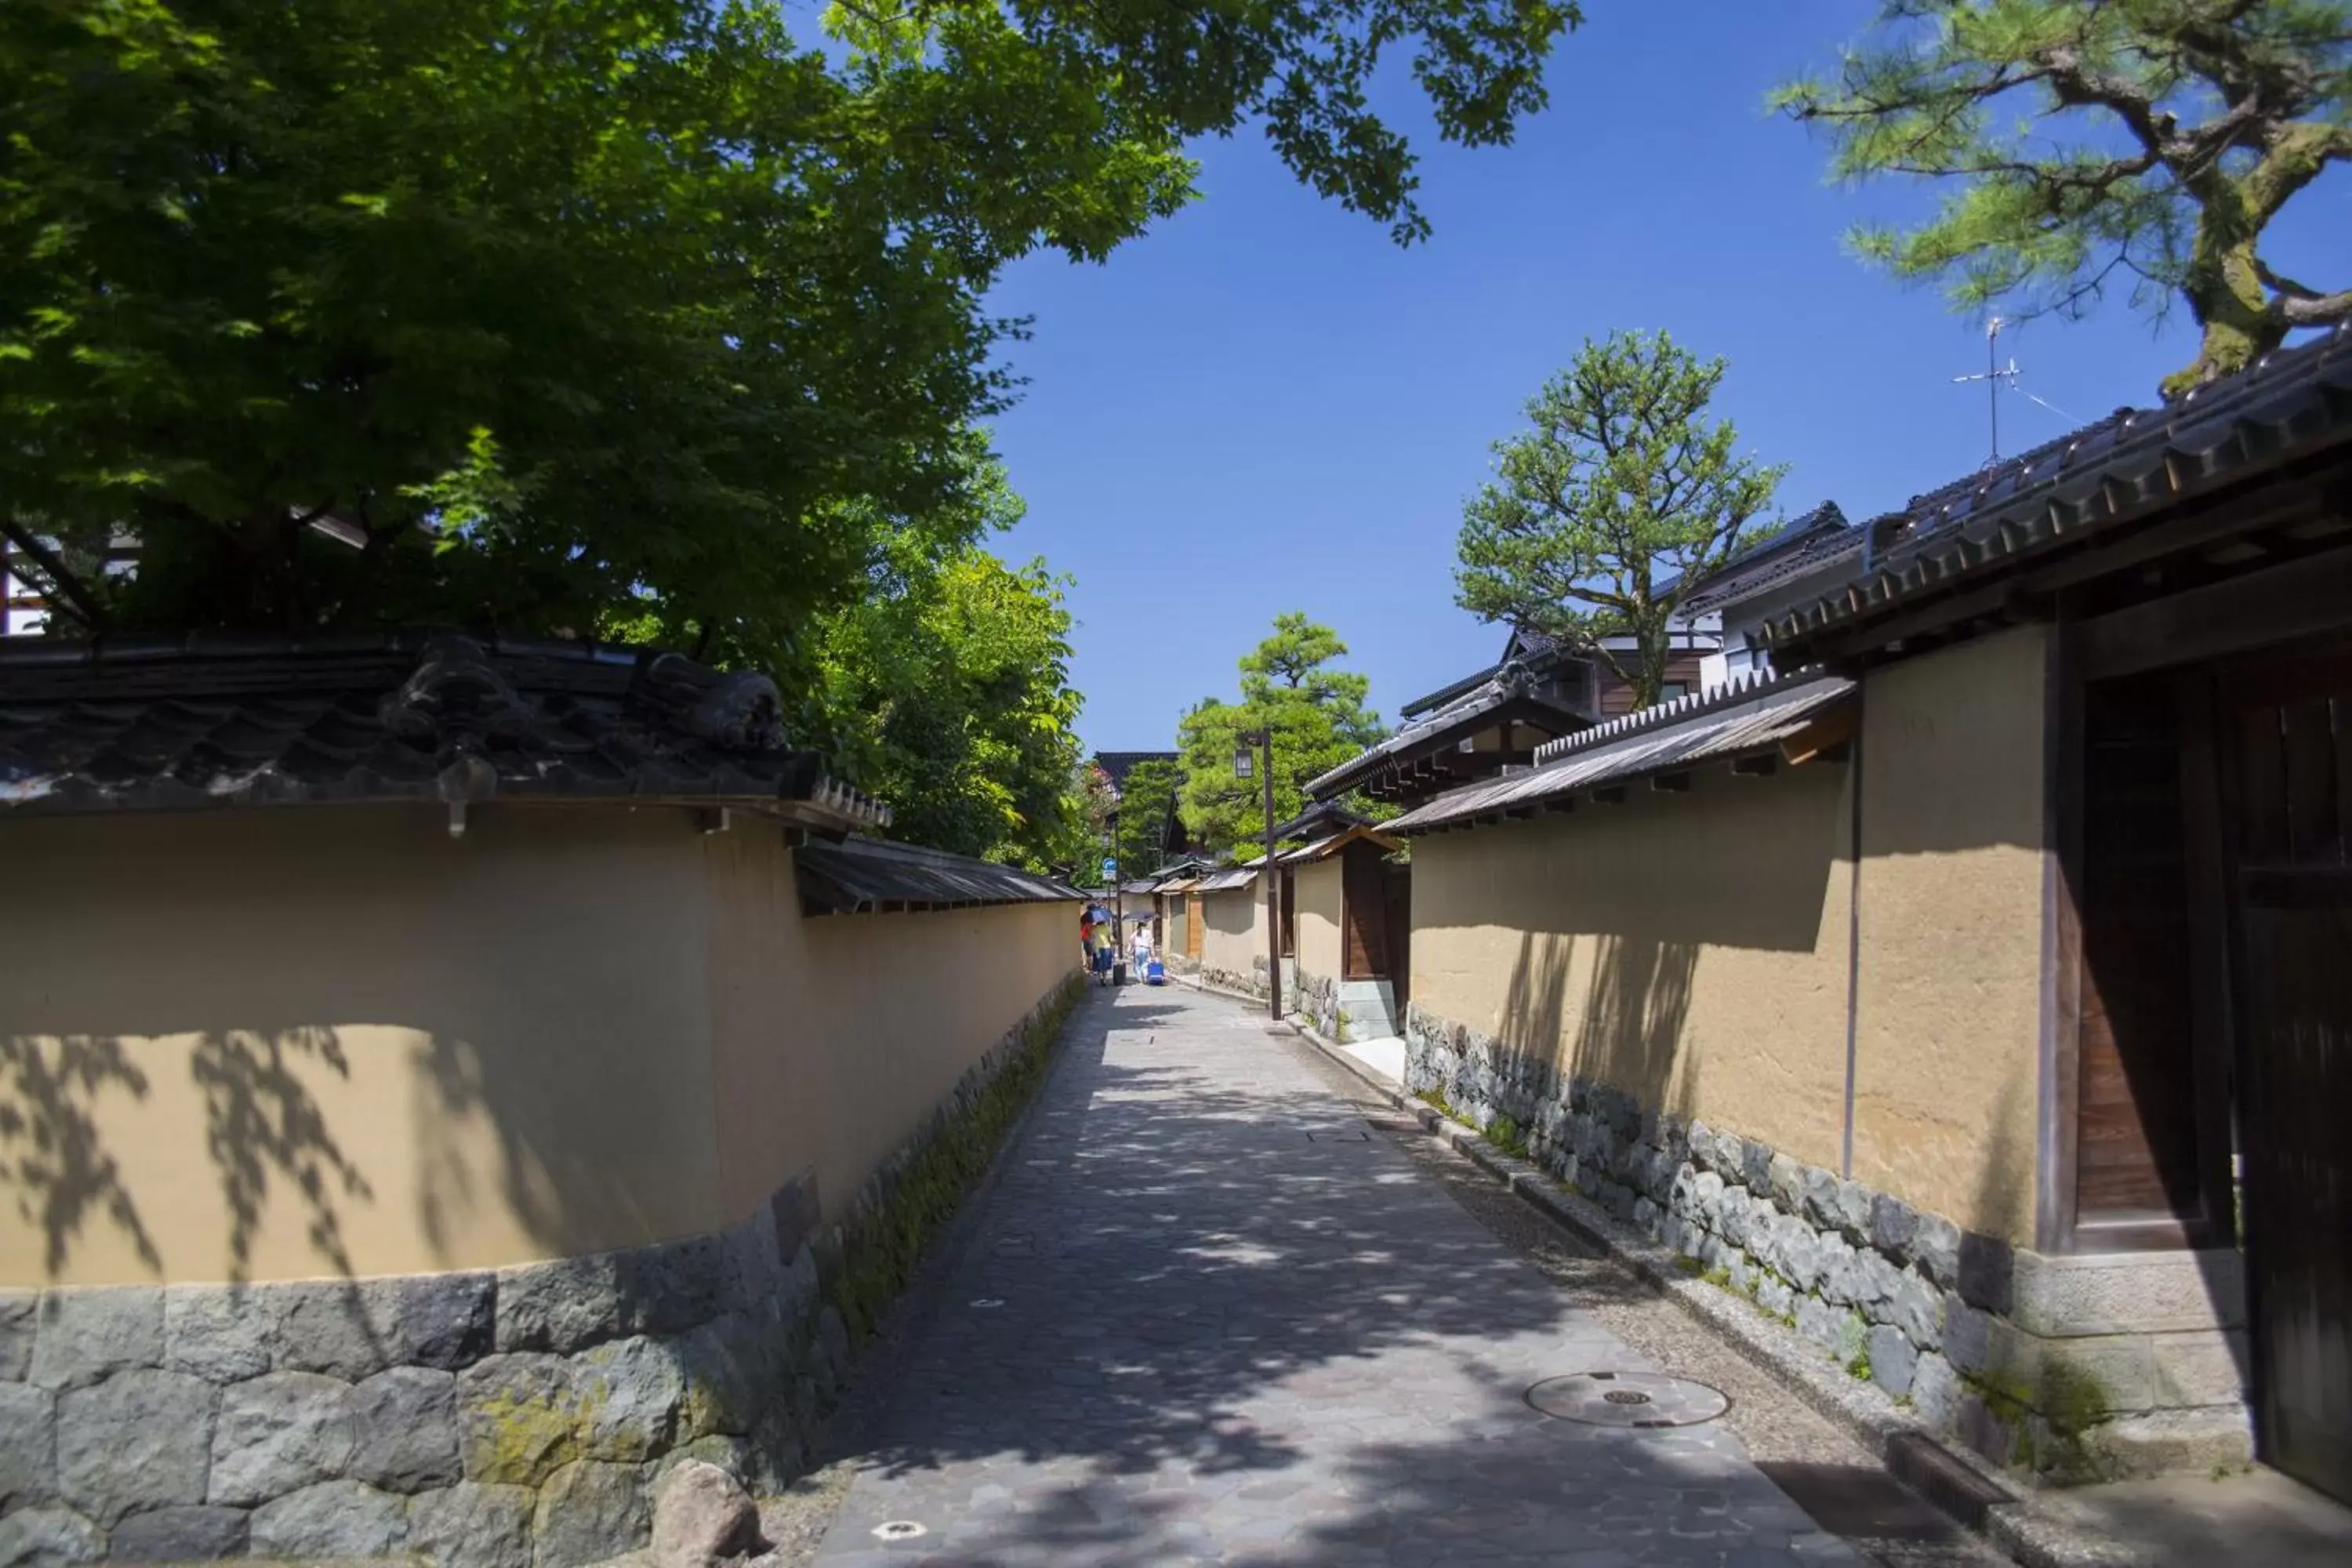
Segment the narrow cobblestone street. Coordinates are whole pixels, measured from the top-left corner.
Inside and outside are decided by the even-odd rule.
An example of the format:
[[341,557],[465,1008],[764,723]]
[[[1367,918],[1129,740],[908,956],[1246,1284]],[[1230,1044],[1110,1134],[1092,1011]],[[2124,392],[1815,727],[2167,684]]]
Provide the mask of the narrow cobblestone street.
[[1506,1246],[1329,1083],[1301,1045],[1233,1002],[1173,988],[1089,996],[1022,1141],[930,1279],[852,1410],[856,1473],[817,1561],[833,1568],[908,1563],[976,1564],[1344,1563],[1706,1564],[1739,1568],[1869,1562],[1821,1527],[1759,1468],[1727,1420],[1656,1430],[1605,1429],[1539,1415],[1523,1397],[1538,1380],[1582,1372],[1659,1370],[1553,1278]]

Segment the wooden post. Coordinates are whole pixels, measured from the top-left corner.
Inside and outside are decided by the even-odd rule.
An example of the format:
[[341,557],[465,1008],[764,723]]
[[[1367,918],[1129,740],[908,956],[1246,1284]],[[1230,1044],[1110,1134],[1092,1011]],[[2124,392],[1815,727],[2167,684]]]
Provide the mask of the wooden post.
[[1265,892],[1268,922],[1269,992],[1270,1018],[1278,1023],[1283,1016],[1280,968],[1280,921],[1274,813],[1275,808],[1272,734],[1270,724],[1262,733],[1262,748],[1264,782]]

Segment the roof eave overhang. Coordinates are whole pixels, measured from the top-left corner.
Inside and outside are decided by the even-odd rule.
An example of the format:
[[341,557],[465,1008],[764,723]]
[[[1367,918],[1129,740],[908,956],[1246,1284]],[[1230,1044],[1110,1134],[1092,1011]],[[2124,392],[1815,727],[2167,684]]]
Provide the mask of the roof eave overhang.
[[2297,405],[2266,421],[2261,409],[2221,412],[2214,424],[2155,441],[2074,476],[2060,470],[2030,489],[1950,530],[1896,543],[1886,558],[1832,592],[1765,621],[1756,634],[1781,662],[1811,662],[1865,656],[1895,643],[1988,616],[2032,618],[2037,595],[2154,560],[2183,543],[2165,532],[2175,516],[2196,510],[2178,532],[2207,544],[2263,526],[2259,513],[2222,511],[2208,504],[2279,479],[2336,468],[2352,445],[2352,354],[2315,364],[2312,382],[2294,391]]
[[1499,725],[1523,723],[1547,728],[1554,737],[1570,732],[1591,722],[1582,713],[1521,693],[1414,740],[1412,744],[1391,751],[1370,750],[1309,782],[1305,789],[1312,798],[1328,799],[1360,786],[1386,773],[1444,753],[1458,752],[1462,742]]

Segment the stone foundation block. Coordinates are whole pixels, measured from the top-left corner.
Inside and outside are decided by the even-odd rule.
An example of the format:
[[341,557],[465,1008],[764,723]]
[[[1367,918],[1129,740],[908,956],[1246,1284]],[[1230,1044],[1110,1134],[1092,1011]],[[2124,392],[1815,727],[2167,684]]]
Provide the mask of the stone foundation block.
[[272,1316],[258,1289],[242,1285],[171,1285],[164,1292],[164,1365],[171,1370],[191,1373],[220,1385],[258,1377],[271,1369]]
[[497,1352],[545,1352],[568,1354],[618,1335],[621,1322],[620,1286],[617,1262],[611,1253],[502,1268],[497,1272],[494,1341]]
[[1952,1222],[1934,1215],[1917,1215],[1911,1247],[1912,1260],[1925,1276],[1943,1289],[1958,1288],[1961,1233]]
[[2252,1427],[2247,1412],[2242,1407],[2151,1412],[2103,1424],[2078,1435],[2074,1451],[2065,1457],[2075,1473],[2068,1479],[2090,1479],[2130,1477],[2172,1472],[2210,1473],[2215,1466],[2242,1467],[2254,1458]]
[[[59,1492],[66,1503],[108,1529],[131,1513],[163,1507],[205,1503],[219,1391],[190,1374],[145,1369],[120,1373],[96,1386],[71,1390],[58,1398],[57,1444]],[[156,1305],[160,1337],[160,1290]]]
[[2251,1352],[2244,1330],[2150,1334],[2148,1343],[2153,1364],[2155,1405],[2164,1407],[2197,1407],[2213,1405],[2242,1405],[2251,1387]]
[[348,1384],[312,1373],[281,1372],[236,1384],[222,1391],[205,1500],[217,1505],[254,1505],[346,1475],[356,1439]]
[[1908,1259],[1919,1217],[1906,1204],[1880,1193],[1873,1198],[1870,1220],[1869,1241],[1874,1247],[1898,1261]]
[[1916,1377],[1920,1353],[1899,1330],[1886,1324],[1872,1326],[1864,1339],[1872,1379],[1892,1397],[1900,1398],[1910,1393]]
[[612,1555],[611,1543],[616,1541],[641,1542],[649,1534],[650,1519],[643,1466],[597,1461],[582,1461],[564,1467],[540,1490],[533,1519],[535,1568],[583,1568]]
[[2149,1342],[2144,1335],[2043,1342],[2041,1347],[2040,1374],[2028,1402],[2061,1432],[2074,1433],[2118,1415],[2147,1412],[2156,1404],[2154,1358]]
[[0,1381],[23,1381],[29,1373],[37,1327],[38,1298],[37,1291],[0,1289]]
[[2025,1253],[2016,1258],[2011,1316],[2026,1331],[2050,1338],[2127,1332],[2180,1332],[2243,1327],[2246,1322],[2242,1263],[2233,1248],[2188,1253],[2145,1252],[2052,1256]]
[[57,1496],[55,1396],[45,1389],[24,1384],[0,1384],[0,1510],[11,1510],[51,1500]]
[[387,1282],[393,1304],[396,1361],[402,1365],[453,1372],[492,1352],[495,1342],[496,1275],[483,1270],[413,1277]]
[[1974,1233],[1963,1234],[1956,1256],[1956,1289],[1969,1305],[1999,1314],[2007,1314],[2011,1310],[2014,1255],[2008,1242]]
[[532,1568],[531,1529],[537,1497],[530,1488],[465,1482],[417,1497],[409,1504],[407,1542],[409,1551],[441,1568]]
[[41,1295],[28,1375],[31,1382],[56,1391],[85,1387],[119,1372],[161,1367],[163,1350],[163,1290],[159,1287],[123,1286],[48,1290]]
[[178,1563],[243,1557],[249,1550],[249,1516],[245,1510],[226,1507],[199,1506],[168,1508],[130,1516],[112,1531],[109,1553],[114,1558],[137,1562]]
[[490,1356],[457,1375],[457,1402],[462,1469],[467,1480],[536,1488],[562,1467],[584,1457],[586,1445],[583,1428],[572,1402],[572,1387],[568,1367],[562,1358],[543,1352]]
[[1902,1330],[1908,1339],[1923,1350],[1941,1350],[1945,1325],[1945,1307],[1942,1294],[1917,1273],[1907,1269],[1899,1276],[1887,1302],[1887,1320]]
[[572,1366],[572,1407],[584,1422],[586,1456],[596,1459],[640,1463],[669,1447],[686,1391],[685,1380],[672,1353],[653,1339],[637,1337],[598,1347],[575,1359]]
[[413,1493],[457,1482],[462,1474],[456,1401],[457,1375],[424,1366],[393,1367],[359,1384],[348,1396],[356,1439],[347,1470],[352,1478],[390,1492]]
[[689,1439],[718,1434],[739,1435],[753,1432],[765,1412],[766,1394],[776,1370],[767,1340],[752,1319],[730,1313],[685,1335],[673,1347],[685,1384],[678,1417],[679,1436]]
[[384,1369],[393,1362],[393,1303],[384,1281],[371,1289],[354,1281],[302,1281],[265,1286],[260,1290],[274,1317],[271,1341],[272,1370],[313,1373],[354,1382]]
[[16,1511],[0,1519],[0,1563],[37,1564],[66,1563],[98,1561],[106,1554],[108,1540],[106,1532],[73,1510],[58,1505],[47,1505]]
[[407,1538],[407,1510],[404,1500],[358,1482],[347,1479],[324,1482],[278,1499],[256,1510],[250,1520],[250,1546],[255,1556],[280,1558],[361,1558],[384,1556],[402,1550]]
[[727,1252],[721,1237],[705,1234],[616,1255],[618,1330],[623,1334],[667,1334],[685,1331],[717,1316],[723,1309],[728,1279]]
[[1956,1425],[1964,1388],[1956,1372],[1941,1354],[1929,1352],[1920,1353],[1915,1367],[1910,1394],[1920,1416],[1937,1430],[1951,1430]]

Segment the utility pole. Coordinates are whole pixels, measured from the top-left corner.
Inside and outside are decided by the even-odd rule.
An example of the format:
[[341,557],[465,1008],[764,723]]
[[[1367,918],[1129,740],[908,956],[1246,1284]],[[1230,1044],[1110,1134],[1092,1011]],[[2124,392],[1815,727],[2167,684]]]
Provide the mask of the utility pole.
[[1279,892],[1276,879],[1272,734],[1270,726],[1264,730],[1243,732],[1234,760],[1237,777],[1247,779],[1253,763],[1249,747],[1259,747],[1263,757],[1264,803],[1264,866],[1268,928],[1268,971],[1270,1018],[1278,1023],[1283,1016],[1280,963]]

